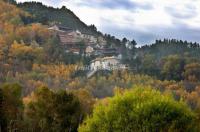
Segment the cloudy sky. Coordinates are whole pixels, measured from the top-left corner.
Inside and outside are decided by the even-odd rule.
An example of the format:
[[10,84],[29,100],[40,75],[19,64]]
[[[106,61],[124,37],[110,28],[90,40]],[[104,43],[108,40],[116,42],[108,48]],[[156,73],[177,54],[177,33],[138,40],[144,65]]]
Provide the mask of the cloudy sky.
[[[64,5],[71,10],[84,22],[89,25],[91,24],[95,24],[99,30],[105,33],[109,33],[116,36],[120,38],[126,37],[130,39],[134,38],[140,45],[144,44],[148,44],[153,42],[157,39],[168,38],[172,38],[200,42],[200,0],[34,0],[36,1],[40,1],[47,5],[57,7],[61,7]],[[32,1],[30,0],[16,0],[19,2],[28,1]]]

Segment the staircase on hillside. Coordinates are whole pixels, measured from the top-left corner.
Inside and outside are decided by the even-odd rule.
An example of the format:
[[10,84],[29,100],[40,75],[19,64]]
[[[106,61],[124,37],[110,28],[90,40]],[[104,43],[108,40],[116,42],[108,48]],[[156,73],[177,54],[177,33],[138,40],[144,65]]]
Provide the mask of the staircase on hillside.
[[93,76],[97,71],[98,70],[94,69],[90,71],[87,73],[87,78],[89,78]]

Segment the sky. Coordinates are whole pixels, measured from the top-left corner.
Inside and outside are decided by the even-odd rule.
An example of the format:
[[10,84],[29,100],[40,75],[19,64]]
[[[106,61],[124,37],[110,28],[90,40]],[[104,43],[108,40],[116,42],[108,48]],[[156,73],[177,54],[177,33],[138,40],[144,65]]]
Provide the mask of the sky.
[[121,38],[125,37],[131,40],[134,39],[137,41],[138,45],[151,44],[157,39],[169,38],[180,39],[195,42],[200,42],[200,0],[17,0],[18,2],[31,1],[39,1],[46,5],[57,7],[62,7],[63,5],[74,12],[82,21],[88,25],[94,24],[98,30],[104,33],[108,33],[117,37],[121,39]]

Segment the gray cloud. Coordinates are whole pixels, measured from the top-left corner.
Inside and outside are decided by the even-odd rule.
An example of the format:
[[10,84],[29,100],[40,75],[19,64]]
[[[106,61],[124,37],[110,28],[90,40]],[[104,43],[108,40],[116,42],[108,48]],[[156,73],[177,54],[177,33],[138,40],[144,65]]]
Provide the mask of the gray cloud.
[[125,37],[131,40],[133,39],[137,41],[138,45],[141,45],[153,43],[156,38],[157,38],[156,34],[149,32],[145,32],[139,29],[135,28],[133,28],[135,26],[132,26],[132,28],[118,28],[117,29],[115,25],[111,26],[106,26],[102,27],[102,31],[105,33],[110,33],[108,34],[114,35],[119,38],[121,39]]
[[189,5],[185,5],[183,9],[182,10],[178,10],[174,7],[165,7],[165,11],[169,13],[169,14],[175,18],[183,19],[187,19],[192,18],[198,15],[198,13],[195,7],[196,6]]
[[[114,26],[106,26],[102,28],[103,32],[109,33],[114,35],[120,38],[126,37],[129,39],[135,39],[139,45],[151,44],[155,42],[156,39],[162,39],[166,38],[171,39],[185,40],[193,42],[200,42],[200,29],[198,29],[192,28],[185,24],[180,22],[174,23],[174,26],[172,27],[151,26],[146,27],[147,31],[145,32],[143,31],[139,28],[133,28],[127,29],[129,28],[124,29],[120,29],[113,25]],[[135,25],[131,26],[134,27],[134,26]]]
[[139,3],[128,0],[91,0],[89,1],[82,1],[77,5],[81,6],[94,7],[105,9],[103,8],[116,9],[122,8],[125,9],[138,9],[149,10],[153,9],[153,6],[149,3]]

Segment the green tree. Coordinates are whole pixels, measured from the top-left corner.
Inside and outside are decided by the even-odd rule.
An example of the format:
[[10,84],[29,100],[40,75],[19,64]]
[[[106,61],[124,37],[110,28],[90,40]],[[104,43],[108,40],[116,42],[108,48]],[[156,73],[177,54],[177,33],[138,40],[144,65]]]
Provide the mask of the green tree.
[[100,104],[95,108],[92,116],[87,118],[83,124],[79,128],[79,132],[92,132],[96,131],[101,132],[110,132],[114,131],[117,132],[150,131],[154,132],[155,131],[192,131],[193,127],[194,119],[195,121],[194,115],[188,107],[184,103],[180,102],[176,102],[172,97],[163,95],[159,92],[151,89],[137,89],[130,91],[126,91],[125,93],[116,95],[112,98],[110,98],[106,104]]
[[143,65],[142,63],[141,68],[142,73],[147,74],[153,76],[157,76],[158,77],[160,72],[159,67],[158,69],[157,63],[155,58],[156,57],[150,54],[146,54],[142,60]]
[[133,46],[135,48],[137,44],[137,42],[133,39],[131,42],[131,43]]
[[50,39],[49,40],[44,46],[45,52],[45,57],[47,58],[45,58],[47,62],[60,62],[62,61],[62,57],[64,56],[62,56],[64,52],[64,49],[59,45],[60,43],[59,37],[57,36],[55,36]]
[[5,119],[4,115],[5,117],[3,110],[3,93],[1,88],[0,91],[0,116],[1,114],[0,119],[0,131],[3,131],[5,129],[3,128],[5,125]]
[[185,64],[184,59],[183,59],[177,55],[172,55],[165,57],[163,60],[164,65],[163,65],[161,73],[162,73],[164,79],[170,80],[174,80],[178,81],[183,79],[182,74],[184,70],[184,66]]
[[72,95],[74,94],[66,93],[66,91],[59,91],[56,95],[54,102],[54,106],[55,110],[54,115],[54,120],[53,127],[54,125],[54,130],[60,132],[67,131],[72,132],[77,131],[78,126],[81,121],[80,114],[81,116],[81,107],[78,98]]
[[0,122],[1,122],[0,126],[1,126],[2,131],[10,131],[17,130],[17,128],[19,128],[22,122],[23,112],[22,92],[22,88],[20,85],[16,84],[5,84],[0,87],[0,91],[1,100],[0,98],[1,106],[1,116],[0,118],[2,119]]
[[27,120],[30,120],[30,124],[34,131],[35,130],[44,131],[48,132],[53,131],[61,132],[66,131],[71,131],[69,132],[77,131],[78,125],[80,121],[81,109],[79,101],[73,94],[67,93],[64,91],[54,92],[45,87],[41,87],[43,88],[38,88],[33,94],[26,106],[26,110]]

